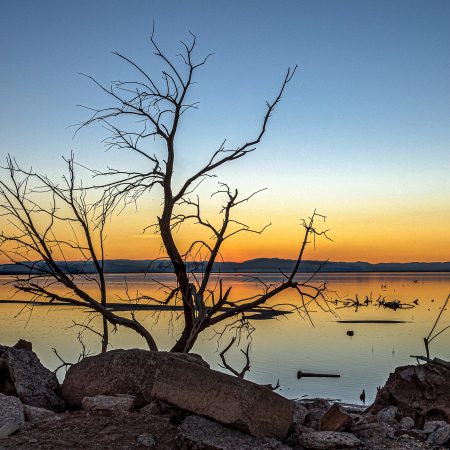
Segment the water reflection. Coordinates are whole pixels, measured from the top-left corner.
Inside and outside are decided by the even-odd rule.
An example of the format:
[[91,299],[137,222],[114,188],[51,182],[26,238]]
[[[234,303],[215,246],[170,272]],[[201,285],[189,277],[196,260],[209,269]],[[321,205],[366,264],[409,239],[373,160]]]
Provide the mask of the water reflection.
[[[252,322],[257,330],[252,334],[251,355],[251,369],[246,378],[265,384],[275,384],[279,378],[281,387],[278,392],[290,398],[306,395],[339,398],[345,401],[359,402],[360,393],[364,390],[369,403],[376,393],[376,387],[382,385],[395,366],[414,362],[409,355],[423,353],[423,337],[427,335],[450,290],[450,274],[432,273],[378,273],[374,274],[323,274],[318,279],[318,283],[327,282],[329,299],[334,305],[333,312],[327,312],[318,307],[312,308],[313,326],[298,313]],[[70,326],[82,322],[88,317],[88,312],[72,307],[36,307],[31,311],[25,310],[18,314],[22,307],[14,304],[0,304],[0,343],[12,346],[20,337],[32,341],[39,356],[48,367],[57,367],[59,362],[51,349],[56,348],[65,359],[75,361],[81,351],[76,337],[79,330]],[[108,278],[110,301],[123,302],[125,278],[129,290],[154,295],[161,293],[161,283],[170,285],[174,280],[170,274],[147,275],[139,274],[110,274]],[[152,330],[161,349],[170,349],[179,330],[180,320],[177,312],[138,311],[136,316]],[[261,290],[261,283],[246,275],[229,274],[224,276],[224,283],[233,285],[232,295],[235,299],[253,295]],[[213,329],[199,339],[194,350],[202,354],[212,367],[219,368],[220,359]],[[120,329],[112,337],[112,346],[128,348],[146,346],[141,338],[128,330]],[[450,334],[444,334],[431,343],[432,356],[450,359],[449,340]],[[298,370],[317,373],[339,373],[341,378],[304,378],[297,380]],[[236,347],[227,354],[228,362],[239,369],[243,364],[242,355]],[[99,344],[97,336],[85,333],[84,340],[89,348],[98,352]],[[288,303],[298,301],[288,291],[274,301]],[[280,277],[276,274],[257,274],[266,283],[276,282]],[[0,298],[5,300],[11,293],[3,285],[0,289]],[[441,326],[450,325],[450,313],[443,315]],[[386,306],[396,301],[398,307]],[[7,281],[8,277],[0,277],[2,283]]]

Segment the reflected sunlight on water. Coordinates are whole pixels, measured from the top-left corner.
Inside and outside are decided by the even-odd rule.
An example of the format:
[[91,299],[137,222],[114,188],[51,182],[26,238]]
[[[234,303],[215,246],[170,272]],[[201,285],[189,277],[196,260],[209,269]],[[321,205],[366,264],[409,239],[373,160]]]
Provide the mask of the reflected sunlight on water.
[[[275,319],[253,321],[256,330],[252,335],[251,371],[246,378],[262,383],[275,383],[279,378],[281,386],[280,393],[290,398],[306,395],[336,398],[351,402],[359,401],[359,395],[364,388],[369,402],[374,398],[377,386],[383,385],[389,373],[397,366],[415,362],[409,355],[424,353],[422,340],[428,333],[450,290],[450,274],[436,273],[348,273],[344,274],[322,274],[316,282],[327,281],[329,300],[359,297],[362,302],[366,296],[375,301],[366,307],[354,308],[335,308],[333,314],[312,306],[314,326],[296,313]],[[12,345],[20,338],[32,341],[35,349],[44,364],[54,369],[59,363],[52,351],[53,346],[67,360],[75,360],[80,352],[80,346],[76,339],[78,328],[71,327],[72,321],[81,322],[89,315],[86,311],[70,307],[35,307],[31,313],[16,304],[0,304],[0,344]],[[160,283],[173,283],[173,276],[169,274],[109,274],[108,279],[110,302],[117,302],[124,298],[125,278],[130,292],[140,291],[150,295],[160,293]],[[137,315],[152,330],[160,349],[167,350],[172,345],[179,329],[179,321],[169,313],[158,314],[141,310]],[[243,274],[224,274],[224,285],[233,285],[233,298],[252,295],[261,289],[261,284]],[[218,368],[217,340],[212,332],[206,332],[197,343],[193,351],[200,353],[214,368]],[[116,348],[146,347],[138,335],[120,328],[112,338],[112,345]],[[436,338],[431,347],[432,355],[450,359],[449,333]],[[418,305],[410,309],[392,310],[378,306],[375,300],[380,296],[388,301],[396,300],[410,304],[418,298]],[[308,372],[338,373],[342,377],[335,379],[325,378],[295,379],[299,369]],[[339,323],[338,320],[400,320],[406,323]],[[244,363],[238,350],[234,349],[227,359],[237,368]],[[3,284],[10,278],[0,275],[0,299],[10,298],[11,292]],[[97,352],[99,348],[98,338],[87,333],[84,339],[91,350]],[[266,284],[279,280],[279,274],[257,274]],[[297,302],[298,298],[290,291],[276,301]],[[450,312],[443,315],[441,327],[450,324]],[[347,330],[354,330],[354,336],[347,336]],[[94,285],[85,287],[93,290]]]

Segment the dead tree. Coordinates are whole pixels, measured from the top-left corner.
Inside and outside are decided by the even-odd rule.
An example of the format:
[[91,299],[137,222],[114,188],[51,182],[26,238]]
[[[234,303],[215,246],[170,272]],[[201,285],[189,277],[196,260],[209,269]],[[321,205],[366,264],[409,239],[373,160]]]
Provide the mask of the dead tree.
[[[135,202],[153,190],[160,190],[163,205],[155,223],[150,219],[147,228],[153,226],[160,235],[166,258],[171,262],[176,279],[176,285],[165,298],[139,297],[156,303],[182,304],[183,327],[172,348],[176,352],[189,352],[199,335],[208,328],[223,325],[219,334],[231,329],[240,330],[251,327],[246,314],[256,309],[276,310],[281,307],[294,310],[309,317],[309,307],[312,302],[324,309],[328,308],[325,296],[326,285],[314,283],[314,274],[301,282],[297,276],[306,246],[319,235],[327,237],[326,232],[316,229],[316,220],[325,218],[315,212],[303,224],[305,232],[303,240],[299,244],[298,256],[290,273],[280,273],[281,282],[268,285],[261,281],[261,291],[250,298],[233,298],[232,286],[227,286],[216,271],[216,263],[221,259],[221,250],[228,239],[242,233],[262,233],[268,225],[258,229],[253,229],[236,218],[235,211],[260,191],[245,196],[225,183],[220,183],[212,195],[223,200],[218,222],[214,224],[202,214],[201,199],[196,190],[202,182],[215,176],[219,169],[249,156],[256,148],[266,133],[269,119],[282,97],[295,72],[297,67],[287,69],[273,100],[267,102],[259,127],[254,136],[231,148],[224,139],[205,163],[184,180],[174,177],[176,162],[180,152],[177,135],[187,112],[198,107],[190,98],[196,74],[206,63],[210,55],[196,59],[196,39],[193,34],[188,42],[181,42],[182,52],[175,58],[171,58],[159,48],[152,33],[151,40],[155,56],[164,66],[159,76],[149,74],[143,67],[123,54],[114,54],[134,72],[134,81],[115,81],[105,86],[92,77],[87,76],[104,94],[111,103],[103,108],[87,108],[91,113],[90,117],[79,125],[78,130],[97,123],[110,131],[105,141],[107,148],[130,153],[141,159],[138,170],[114,169],[93,172],[94,180],[91,190],[102,190],[101,200],[95,207],[107,207],[107,213],[118,206]],[[148,332],[135,319],[131,320],[116,316],[105,307],[103,300],[95,300],[75,284],[53,260],[51,248],[35,229],[29,215],[17,213],[30,207],[21,204],[20,185],[16,185],[16,191],[3,190],[19,204],[7,210],[21,223],[25,235],[32,238],[25,246],[37,251],[47,266],[47,273],[53,281],[68,286],[79,300],[63,300],[76,305],[87,304],[102,315],[110,324],[128,326],[142,335],[152,350],[156,349],[156,345]],[[176,241],[186,223],[193,223],[204,230],[204,238],[194,240],[185,248]],[[52,195],[58,197],[78,214],[78,203],[67,197],[67,189],[74,194],[73,185],[61,189],[42,178]],[[49,294],[41,287],[36,287],[33,276],[17,285],[18,289],[40,296]],[[102,259],[87,245],[88,258],[94,261],[101,289],[104,282]],[[276,303],[275,298],[288,289],[298,295],[298,300],[287,303]],[[90,226],[82,217],[77,219],[85,239],[89,239]],[[154,147],[155,140],[162,144],[163,152]],[[16,171],[10,164],[10,172],[14,182]],[[18,254],[22,252],[24,244],[19,240]],[[46,211],[52,215],[57,211]]]

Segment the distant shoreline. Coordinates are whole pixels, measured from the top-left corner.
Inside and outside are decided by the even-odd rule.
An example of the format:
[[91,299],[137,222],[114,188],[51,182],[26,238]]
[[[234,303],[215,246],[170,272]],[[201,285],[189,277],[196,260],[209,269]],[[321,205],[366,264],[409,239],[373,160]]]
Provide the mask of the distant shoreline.
[[[369,274],[378,273],[450,273],[450,262],[417,262],[395,263],[342,262],[305,260],[300,263],[299,273],[310,274],[317,272],[321,274],[338,274],[361,273]],[[242,262],[219,262],[214,265],[213,273],[232,274],[259,274],[263,273],[270,274],[283,273],[287,274],[291,272],[295,264],[295,260],[272,258],[260,258]],[[172,273],[172,267],[169,261],[155,260],[104,260],[104,272],[108,274],[163,274]],[[30,267],[24,267],[17,264],[6,264],[0,265],[0,275],[23,275],[29,273],[31,268],[32,274],[44,273],[46,268],[45,263],[38,262],[36,263],[28,263]],[[58,263],[61,270],[70,274],[95,273],[95,269],[92,262],[69,261]],[[197,263],[187,262],[189,272],[201,273],[207,263],[203,262]]]

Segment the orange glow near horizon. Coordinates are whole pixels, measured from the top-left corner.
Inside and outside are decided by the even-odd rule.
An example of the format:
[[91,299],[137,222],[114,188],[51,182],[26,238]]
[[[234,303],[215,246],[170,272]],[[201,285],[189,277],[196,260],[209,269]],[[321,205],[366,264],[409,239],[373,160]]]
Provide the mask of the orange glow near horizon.
[[[367,201],[365,207],[361,206],[338,211],[329,205],[327,220],[324,224],[318,218],[317,225],[318,229],[329,229],[331,241],[319,236],[315,243],[310,243],[304,255],[304,259],[312,260],[384,262],[433,262],[450,260],[450,236],[446,229],[446,224],[450,223],[450,212],[432,207],[420,209],[406,205],[388,210],[372,201]],[[299,214],[288,210],[285,204],[276,203],[272,197],[271,202],[259,199],[236,212],[235,216],[237,220],[247,223],[254,229],[260,229],[271,220],[272,224],[263,234],[241,233],[225,241],[220,254],[224,261],[240,262],[256,258],[272,258],[295,259],[302,241],[304,231],[300,224],[299,217],[308,217],[308,212],[305,206]],[[115,217],[108,226],[105,248],[105,259],[155,259],[164,256],[159,236],[148,232],[143,234],[144,227],[155,220],[158,210],[146,204],[136,211],[132,210]],[[198,225],[185,225],[174,234],[181,251],[185,251],[194,239],[207,239],[210,234],[205,234]],[[204,211],[212,223],[219,224],[221,217],[210,204]],[[65,255],[67,260],[78,260],[80,255],[69,250]],[[197,259],[207,260],[207,254],[198,255]],[[0,257],[0,263],[9,263],[5,258]]]

